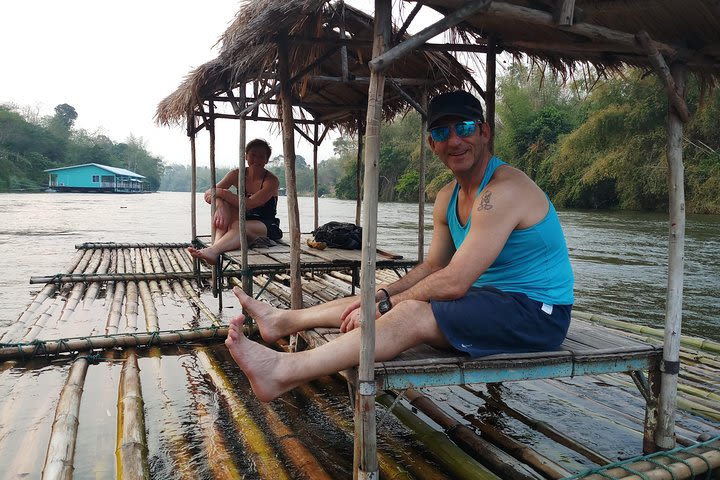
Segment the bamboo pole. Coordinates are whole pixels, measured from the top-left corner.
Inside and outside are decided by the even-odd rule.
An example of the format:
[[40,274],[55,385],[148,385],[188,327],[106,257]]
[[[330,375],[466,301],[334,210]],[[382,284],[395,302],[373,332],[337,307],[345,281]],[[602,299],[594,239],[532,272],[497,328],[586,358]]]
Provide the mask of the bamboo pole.
[[[354,479],[373,479],[378,475],[375,411],[376,385],[374,379],[375,341],[375,277],[377,230],[378,163],[380,148],[380,127],[382,112],[385,76],[382,72],[372,70],[369,88],[366,127],[366,147],[364,157],[364,198],[367,203],[363,220],[362,238],[361,297],[361,333],[360,358],[358,370],[357,398],[355,405],[355,445]],[[390,0],[375,0],[374,36],[372,58],[376,59],[386,51],[391,40],[392,30],[392,9]]]
[[[246,133],[246,121],[244,117],[240,115],[239,122],[239,134],[238,141],[239,145],[238,164],[238,168],[239,230],[240,234],[241,262],[243,271],[242,280],[243,290],[250,295],[252,291],[252,276],[248,270],[248,253],[249,247],[247,239],[246,220],[246,200],[245,151],[247,142]],[[245,107],[246,95],[245,85],[243,82],[240,87],[239,96],[239,102]]]
[[[101,286],[100,282],[92,282],[88,287],[84,297],[83,310],[89,310],[91,305],[97,297],[98,292]],[[110,250],[101,250],[101,260],[96,272],[96,274],[106,274],[111,260]]]
[[[297,391],[307,399],[316,403],[326,417],[341,430],[346,433],[349,437],[353,438],[352,432],[353,427],[339,411],[333,406],[328,404],[324,397],[310,384],[306,384],[298,387]],[[412,477],[409,473],[403,466],[396,462],[393,456],[382,451],[378,451],[378,459],[379,471],[383,479],[387,478],[400,480],[405,479],[410,480]]]
[[[178,420],[179,415],[170,397],[168,390],[167,379],[172,378],[176,372],[170,372],[164,365],[161,348],[152,346],[149,350],[149,356],[154,361],[149,364],[154,368],[155,379],[163,400],[162,411],[164,417],[163,428],[165,435],[163,439],[167,441],[167,448],[173,460],[173,477],[182,480],[193,480],[199,477],[192,465],[193,461],[191,450],[192,446],[182,433],[182,426]],[[172,425],[168,420],[172,418]]]
[[[109,335],[117,333],[120,321],[123,302],[125,298],[126,288],[126,284],[123,282],[113,282],[116,286],[106,324],[105,333]],[[125,273],[125,258],[122,251],[118,251],[116,268],[118,273]]]
[[503,412],[528,426],[539,433],[572,450],[584,456],[595,463],[602,465],[612,464],[611,460],[588,448],[584,445],[560,432],[546,423],[535,419],[511,407],[505,403],[498,401],[491,396],[486,395],[479,391],[475,391],[477,395],[484,399],[486,403],[494,408]]
[[[413,389],[407,389],[404,393],[411,405],[421,411],[436,423],[441,426],[447,435],[466,450],[470,450],[475,453],[475,458],[480,458],[489,469],[504,480],[535,480],[544,479],[539,474],[480,437],[470,428],[456,420],[445,412],[428,397]],[[449,457],[445,461],[454,463]]]
[[[81,299],[86,287],[82,282],[74,285],[66,302],[59,320],[60,322],[65,321],[71,316]],[[93,250],[87,265],[83,272],[91,273],[95,272],[99,265],[101,260],[101,250]]]
[[[207,318],[211,321],[212,325],[220,325],[220,321],[216,315],[209,309],[197,294],[191,283],[185,279],[181,281],[182,290],[177,294],[184,298],[199,311],[205,314]],[[179,263],[175,254],[172,259],[169,255],[168,257],[168,261],[172,268],[178,271],[182,269],[182,267]]]
[[73,479],[73,464],[79,419],[79,411],[88,364],[87,359],[79,358],[73,362],[65,385],[61,391],[56,410],[42,475],[43,480],[66,479]]
[[[140,272],[157,273],[154,269],[154,267],[150,258],[150,253],[146,248],[138,249],[139,258],[143,261],[141,262],[142,268]],[[162,305],[162,292],[157,279],[148,280],[148,284],[154,303],[157,302]]]
[[497,52],[496,38],[493,34],[488,37],[486,60],[486,81],[485,104],[486,108],[485,115],[485,119],[489,126],[491,131],[488,148],[492,153],[494,150],[495,124],[496,98],[496,50]]
[[294,130],[292,106],[292,97],[289,68],[287,31],[282,31],[279,36],[278,45],[278,71],[281,84],[280,97],[282,124],[283,150],[285,164],[289,227],[290,231],[290,283],[292,291],[292,297],[291,308],[296,309],[302,308],[301,278],[300,263],[300,230],[299,213],[297,199],[296,168],[295,164],[296,158],[294,144]]
[[[4,332],[0,337],[0,343],[13,338],[16,331],[29,325],[34,313],[46,300],[54,295],[57,289],[57,285],[53,284],[47,284],[42,289],[35,297],[32,302],[21,314],[12,327]],[[83,258],[86,252],[77,251],[63,271],[68,272],[74,271]]]
[[500,447],[515,458],[529,465],[534,469],[551,479],[558,479],[570,476],[570,472],[548,458],[533,449],[518,442],[502,432],[498,429],[482,421],[476,417],[472,417],[468,419],[472,425],[482,432],[483,437]]
[[196,118],[192,113],[188,113],[186,120],[186,130],[190,142],[191,164],[191,189],[190,193],[191,223],[191,242],[197,238],[197,213],[197,174],[196,170],[197,166],[196,143],[195,133],[196,129]]
[[[646,461],[640,460],[626,465],[634,471],[641,472],[642,476],[630,473],[630,471],[621,467],[611,469],[599,474],[592,474],[582,477],[583,480],[601,480],[607,478],[620,478],[616,475],[623,475],[621,480],[674,480],[680,478],[697,478],[697,476],[720,467],[720,449],[716,447],[700,453],[689,454],[682,452],[678,452],[673,455],[681,460],[669,463],[663,462],[666,466],[663,468]],[[657,461],[663,458],[658,456]]]
[[317,120],[314,122],[313,137],[313,201],[314,209],[313,207],[314,230],[317,230],[319,226],[319,216],[318,183],[318,159],[319,137],[319,124]]
[[[663,330],[622,321],[584,312],[580,312],[573,310],[572,315],[579,318],[624,330],[659,338],[663,338],[664,334]],[[685,335],[680,335],[680,344],[687,347],[691,347],[700,350],[715,353],[720,353],[720,343],[698,337],[693,337]]]
[[[421,264],[424,260],[425,217],[426,176],[427,162],[427,143],[426,134],[428,127],[428,120],[426,115],[422,116],[420,138],[420,156],[419,160],[420,166],[419,173],[418,196],[418,247],[417,260]],[[428,105],[428,95],[427,90],[423,90],[421,102],[423,110],[427,113]]]
[[[437,458],[454,478],[473,479],[500,479],[495,474],[491,472],[483,465],[464,452],[454,443],[448,440],[446,435],[434,429],[422,421],[405,407],[396,403],[391,412],[408,427],[415,432],[416,437],[435,452]],[[388,408],[393,404],[393,398],[386,393],[381,393],[377,398],[379,403]]]
[[118,392],[117,445],[116,451],[117,473],[119,478],[130,480],[141,479],[149,479],[148,450],[145,429],[144,406],[138,363],[134,349],[130,349],[122,368]]
[[259,427],[252,419],[248,409],[234,396],[225,393],[235,390],[223,369],[219,366],[217,362],[211,359],[208,351],[204,348],[198,348],[195,352],[198,361],[215,385],[217,393],[225,398],[230,409],[233,421],[247,449],[245,453],[249,455],[257,469],[260,477],[264,478],[281,480],[290,478],[282,464],[278,459],[272,447]]
[[80,337],[57,340],[46,340],[41,342],[23,343],[0,347],[0,359],[8,359],[29,357],[41,355],[50,355],[96,349],[172,344],[183,342],[205,341],[212,340],[224,340],[228,331],[227,327],[201,327],[189,330],[173,330],[154,332],[122,333],[114,335]]
[[358,120],[358,148],[356,164],[356,192],[357,196],[356,200],[355,223],[356,225],[360,225],[361,221],[362,203],[363,196],[361,179],[362,161],[364,152],[363,131],[363,124],[361,120]]
[[[105,288],[105,292],[103,306],[108,307],[112,300],[114,296],[115,287],[115,283],[114,281],[108,282]],[[110,264],[108,270],[112,273],[117,273],[117,261],[118,253],[116,249],[109,249],[111,259]]]
[[[126,284],[125,312],[126,322],[126,329],[133,332],[137,331],[138,303],[138,286],[136,282],[131,281]],[[123,249],[123,254],[125,258],[125,267],[126,271],[134,271],[135,269],[130,254],[127,249]]]
[[[141,302],[142,303],[145,320],[146,328],[147,331],[159,331],[159,322],[156,309],[148,282],[144,281],[140,281],[138,284]],[[139,249],[135,249],[135,271],[138,272],[142,270],[143,266],[143,262],[141,253]]]
[[[668,140],[667,147],[667,154],[669,169],[669,192],[670,214],[667,300],[663,356],[658,413],[658,423],[655,435],[655,444],[662,449],[669,449],[675,447],[674,430],[678,375],[680,363],[679,356],[682,314],[685,231],[685,203],[682,136],[683,129],[682,120],[676,110],[668,108],[667,125]],[[684,99],[685,87],[686,69],[678,65],[673,65],[671,72],[680,96]]]
[[[151,260],[150,266],[153,273],[160,273],[167,274],[167,270],[163,267],[158,249],[151,249],[149,252]],[[159,284],[163,295],[172,295],[172,290],[169,285],[167,279],[160,279]]]

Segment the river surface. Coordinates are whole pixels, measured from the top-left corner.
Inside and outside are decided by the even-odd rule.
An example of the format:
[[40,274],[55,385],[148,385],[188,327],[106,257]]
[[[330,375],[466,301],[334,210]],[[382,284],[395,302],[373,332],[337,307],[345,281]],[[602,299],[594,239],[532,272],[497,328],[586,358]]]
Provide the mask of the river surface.
[[[206,349],[177,346],[144,350],[138,361],[142,386],[150,475],[155,479],[196,478],[201,479],[232,478],[227,472],[241,472],[246,479],[277,478],[259,473],[247,431],[254,421],[278,452],[287,437],[278,424],[309,449],[332,478],[352,478],[353,418],[345,383],[329,377],[292,391],[268,406],[259,403],[251,393],[245,377],[229,359],[222,343]],[[190,240],[190,194],[163,192],[139,195],[91,194],[0,194],[0,334],[16,320],[42,285],[29,285],[30,276],[46,276],[64,271],[75,253],[75,245],[87,242],[186,242]],[[666,296],[667,216],[654,214],[560,211],[576,277],[576,308],[653,326],[662,326]],[[589,377],[569,379],[504,383],[493,395],[540,422],[546,422],[613,460],[640,455],[644,402],[639,394]],[[40,478],[59,394],[73,363],[67,359],[38,359],[0,366],[0,478]],[[74,461],[74,479],[114,478],[119,475],[116,453],[120,375],[122,364],[119,352],[108,351],[102,362],[89,368],[84,382]],[[720,216],[688,217],[683,332],[720,340],[720,301],[717,292],[720,285]],[[443,387],[424,389],[427,395],[450,411],[464,411],[472,419],[483,419],[574,473],[594,465],[588,459],[555,443],[516,420],[489,409],[482,399],[489,391],[484,384],[465,388]],[[378,432],[378,445],[385,458],[395,459],[410,471],[445,471],[450,467],[392,418]],[[382,203],[379,207],[379,247],[413,259],[417,257],[417,205]],[[355,202],[321,198],[319,222],[355,220]],[[676,423],[685,431],[717,435],[717,427],[685,415]],[[299,198],[302,232],[313,229],[313,199]],[[208,233],[209,207],[199,200],[198,234]],[[278,215],[287,229],[286,202],[281,198]],[[209,371],[222,372],[227,380],[210,379]],[[431,234],[431,207],[426,212],[427,235]]]
[[[30,277],[61,273],[73,256],[76,244],[100,241],[129,242],[186,242],[191,238],[190,193],[161,192],[141,195],[97,194],[0,194],[0,332],[17,319],[41,286],[28,284]],[[663,326],[666,299],[668,234],[667,215],[650,213],[579,211],[564,210],[559,213],[566,236],[576,280],[575,291],[577,309],[656,327]],[[689,216],[687,220],[683,316],[683,333],[720,341],[720,216]],[[417,259],[417,204],[383,203],[378,206],[378,247]],[[319,224],[333,220],[355,222],[355,202],[323,198],[319,202]],[[299,203],[301,232],[313,230],[313,198],[301,197]],[[209,207],[198,196],[198,234],[208,234]],[[426,207],[426,251],[432,231],[432,204]],[[282,228],[287,229],[287,203],[281,198],[278,205]]]

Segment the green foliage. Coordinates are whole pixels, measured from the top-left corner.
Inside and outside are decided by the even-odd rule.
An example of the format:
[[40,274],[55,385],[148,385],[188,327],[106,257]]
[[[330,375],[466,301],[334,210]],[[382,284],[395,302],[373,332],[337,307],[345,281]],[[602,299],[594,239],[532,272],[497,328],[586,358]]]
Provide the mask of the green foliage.
[[17,112],[15,107],[0,104],[0,191],[27,190],[41,190],[47,183],[47,175],[45,169],[89,163],[96,163],[129,169],[146,177],[147,189],[154,190],[158,188],[164,165],[160,159],[149,154],[142,140],[132,136],[124,143],[116,144],[104,135],[92,135],[83,130],[76,130],[72,128],[78,115],[74,108],[66,103],[56,106],[54,116],[41,119],[37,124],[27,120]]

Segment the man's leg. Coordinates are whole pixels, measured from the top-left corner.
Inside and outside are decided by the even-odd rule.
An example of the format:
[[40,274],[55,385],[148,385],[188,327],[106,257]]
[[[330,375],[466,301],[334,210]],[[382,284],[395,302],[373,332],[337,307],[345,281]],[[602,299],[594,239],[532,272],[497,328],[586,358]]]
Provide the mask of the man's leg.
[[250,314],[257,323],[262,337],[268,343],[272,343],[283,337],[308,329],[318,327],[339,328],[341,324],[340,316],[348,305],[356,301],[358,297],[347,297],[316,305],[308,308],[293,310],[276,308],[267,303],[248,296],[242,289],[235,287],[233,290],[246,312]]
[[[360,349],[360,329],[356,329],[332,341],[317,348],[296,353],[278,352],[248,339],[242,333],[243,316],[239,316],[231,321],[228,336],[225,343],[234,359],[247,376],[256,395],[261,400],[267,402],[272,400],[287,391],[311,380],[358,365]],[[436,323],[430,306],[427,302],[407,301],[401,303],[377,320],[375,353],[377,361],[385,361],[393,358],[403,351],[418,344],[425,343],[440,347],[450,346]]]

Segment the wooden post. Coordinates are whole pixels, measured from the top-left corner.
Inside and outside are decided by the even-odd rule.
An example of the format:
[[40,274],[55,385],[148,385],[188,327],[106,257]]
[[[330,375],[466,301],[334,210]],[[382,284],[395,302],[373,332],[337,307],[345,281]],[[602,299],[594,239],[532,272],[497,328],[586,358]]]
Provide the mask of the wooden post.
[[[425,224],[424,220],[425,210],[426,167],[427,133],[427,129],[428,123],[427,116],[423,116],[421,121],[420,144],[420,158],[419,185],[418,183],[419,195],[418,232],[418,254],[417,259],[420,264],[424,259],[424,234]],[[422,106],[424,111],[427,112],[428,104],[428,95],[426,90],[422,95]]]
[[362,203],[363,197],[361,187],[360,175],[364,148],[363,147],[365,131],[362,120],[358,120],[358,148],[356,166],[356,190],[357,194],[356,203],[355,225],[360,225],[361,219]]
[[[246,232],[246,201],[245,150],[247,142],[246,133],[246,120],[242,114],[239,119],[239,132],[238,141],[239,145],[238,160],[238,187],[237,191],[239,203],[239,228],[241,252],[241,261],[243,273],[241,274],[242,282],[242,287],[246,294],[252,296],[253,283],[251,274],[248,267],[248,244]],[[246,98],[245,84],[243,82],[240,87],[238,103],[243,107],[245,106]]]
[[486,120],[491,130],[491,135],[488,146],[490,151],[494,152],[495,123],[496,77],[496,38],[491,34],[488,39],[486,59],[486,84],[485,101],[486,109],[485,114]]
[[196,157],[195,124],[195,117],[192,115],[188,115],[187,123],[190,140],[191,154],[191,238],[191,242],[197,238],[197,220],[196,216],[197,206],[197,184],[196,165],[197,161]]
[[[378,163],[380,148],[380,140],[379,136],[382,112],[385,75],[380,71],[372,71],[368,95],[368,105],[366,127],[366,141],[364,174],[364,198],[367,203],[364,214],[362,236],[361,299],[361,335],[360,358],[358,373],[357,398],[355,405],[355,441],[360,443],[355,449],[356,455],[354,477],[360,479],[378,479],[378,472],[375,409],[376,386],[374,376],[375,344],[375,279],[377,228]],[[391,38],[391,25],[392,13],[390,0],[375,0],[375,13],[373,51],[372,57],[376,58],[381,55],[389,45]]]
[[[214,108],[214,104],[211,100],[209,103],[209,117],[207,121],[207,126],[210,138],[210,164],[211,186],[211,238],[213,245],[216,240],[216,231],[214,222],[214,218],[216,207],[216,188],[217,178],[215,164],[215,151],[216,143],[214,125],[215,125]],[[221,266],[218,261],[212,270],[212,276],[211,280],[213,297],[219,297],[219,308],[222,309],[222,298],[217,287],[218,275],[218,271]]]
[[[662,449],[671,449],[675,447],[675,439],[674,424],[677,405],[677,383],[680,364],[679,353],[682,318],[685,228],[685,205],[682,137],[683,133],[683,124],[680,114],[672,106],[672,95],[668,95],[667,135],[668,133],[667,156],[669,168],[669,245],[667,297],[662,371],[659,401],[658,426],[655,438],[656,445]],[[686,71],[684,66],[675,64],[671,66],[671,73],[679,96],[684,99]]]
[[289,227],[290,231],[290,273],[291,295],[291,308],[296,309],[302,308],[302,299],[300,265],[300,237],[299,214],[297,199],[294,141],[294,127],[292,107],[292,96],[288,61],[288,46],[287,31],[282,31],[279,36],[278,43],[278,67],[281,84],[280,95],[284,160],[285,164]]
[[314,190],[314,230],[317,230],[319,225],[318,192],[318,158],[319,136],[319,123],[316,121],[314,125],[313,146],[313,168]]
[[655,438],[656,433],[658,430],[658,398],[660,390],[661,374],[659,364],[650,366],[648,373],[648,397],[645,399],[646,403],[644,423],[643,446],[643,454],[649,454],[654,453],[657,449]]

